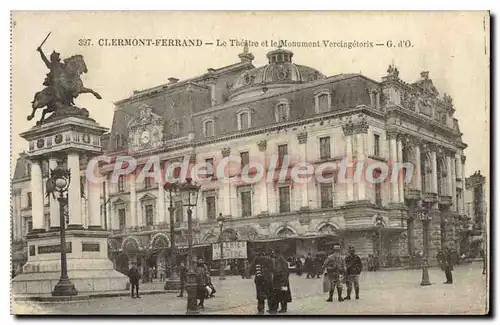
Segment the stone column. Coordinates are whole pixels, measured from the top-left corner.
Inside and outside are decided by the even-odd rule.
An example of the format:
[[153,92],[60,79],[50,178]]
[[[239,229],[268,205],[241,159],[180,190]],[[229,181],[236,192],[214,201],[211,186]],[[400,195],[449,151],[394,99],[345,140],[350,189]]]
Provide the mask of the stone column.
[[[357,150],[356,169],[358,168],[358,165],[361,165],[361,173],[360,177],[358,181],[358,200],[363,201],[361,200],[366,200],[366,188],[365,165],[366,135],[368,134],[363,131],[368,131],[368,127],[365,129],[359,131],[361,132],[357,134]],[[356,173],[360,171],[356,170]]]
[[[231,179],[229,173],[228,173],[227,177],[223,183],[222,186],[221,196],[223,199],[223,210],[222,212],[223,216],[230,216],[231,214],[231,186],[230,181]],[[230,148],[223,148],[221,152],[223,158],[229,157],[230,155]],[[227,164],[228,167],[231,164]]]
[[[163,187],[163,175],[160,175],[159,180],[160,178],[160,182],[158,182],[158,195],[157,210],[157,214],[155,222],[155,224],[166,223],[165,204],[165,191]],[[163,170],[165,170],[166,166],[165,167],[165,169],[160,168],[160,169],[159,173],[163,174]]]
[[[403,170],[399,170],[398,181],[399,203],[404,204],[404,179]],[[401,137],[398,137],[397,142],[397,163],[403,163],[403,146]]]
[[451,158],[448,154],[446,157],[447,171],[447,190],[446,195],[452,196],[452,202],[454,201],[453,194],[453,186],[454,182],[452,177],[453,175],[451,160]]
[[[49,197],[49,203],[50,209],[49,207],[50,215],[50,226],[53,230],[57,230],[59,228],[60,224],[60,218],[59,213],[60,209],[58,200],[57,199],[57,193],[55,196],[51,195]],[[49,169],[52,170],[56,168],[57,168],[58,164],[56,159],[54,158],[50,158],[49,161]],[[50,176],[50,170],[49,172],[49,178]]]
[[138,226],[137,205],[136,182],[136,177],[135,173],[131,173],[129,176],[130,196],[130,226],[132,227],[136,227]]
[[268,199],[268,195],[267,172],[267,157],[266,153],[267,147],[267,140],[263,140],[257,143],[258,147],[260,156],[260,162],[264,168],[264,174],[262,178],[259,183],[260,201],[260,214],[269,214]]
[[465,166],[466,157],[461,155],[459,163],[460,167],[462,184],[462,199],[461,197],[462,203],[462,213],[466,213],[465,198]]
[[32,212],[32,233],[45,232],[44,225],[44,201],[43,199],[44,195],[43,191],[41,162],[34,160],[31,163],[31,178]]
[[[387,133],[387,137],[389,140],[389,150],[390,162],[390,166],[394,166],[395,162],[396,164],[398,159],[397,148],[397,134],[393,132],[389,132],[391,133]],[[398,203],[399,201],[399,187],[398,182],[394,182],[393,179],[392,174],[390,179],[391,197],[391,202],[394,203]]]
[[102,184],[99,183],[97,184],[87,181],[88,201],[89,224],[88,227],[89,230],[103,230],[102,224],[101,211],[101,188]]
[[451,172],[452,170],[451,177],[451,183],[452,189],[451,187],[452,193],[451,192],[452,198],[452,211],[454,212],[458,212],[457,209],[457,203],[458,203],[456,199],[456,187],[457,185],[456,180],[457,176],[455,167],[456,167],[455,161],[455,157],[454,156],[450,156]]
[[420,146],[418,143],[414,145],[414,149],[415,161],[414,160],[415,166],[414,165],[415,170],[414,177],[416,178],[414,183],[415,185],[415,189],[422,191],[422,185],[421,164],[421,157]]
[[[352,171],[353,167],[352,167],[347,170],[346,174],[347,192],[347,202],[353,201],[354,199],[354,189],[352,175]],[[350,134],[345,136],[346,146],[346,155],[348,164],[353,162],[353,143],[352,138],[353,136],[354,135]]]
[[75,152],[70,152],[67,157],[67,165],[70,170],[71,174],[71,181],[69,186],[68,195],[69,221],[68,228],[79,229],[83,228],[82,223],[81,189],[80,172],[80,165],[79,154]]
[[[297,133],[297,138],[299,145],[299,147],[301,162],[307,162],[307,139],[308,135],[307,132],[302,132],[298,134]],[[302,197],[301,198],[301,210],[307,210],[311,207],[309,207],[309,203],[308,184],[297,184],[297,186],[299,186]],[[318,98],[317,96],[316,99]]]
[[435,149],[431,149],[431,166],[432,170],[431,183],[431,192],[437,194],[438,192],[438,187],[437,168],[437,160],[436,153]]

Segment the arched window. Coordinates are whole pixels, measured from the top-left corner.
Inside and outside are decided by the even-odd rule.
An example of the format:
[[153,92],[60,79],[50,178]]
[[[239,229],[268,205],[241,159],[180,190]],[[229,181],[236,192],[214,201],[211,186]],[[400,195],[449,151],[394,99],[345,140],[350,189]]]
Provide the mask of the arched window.
[[289,104],[287,100],[281,100],[276,104],[275,111],[276,122],[281,122],[289,120],[290,116],[289,108]]
[[246,112],[244,112],[239,114],[239,130],[243,130],[248,128],[250,127],[250,123],[249,114]]
[[118,179],[118,192],[124,192],[125,190],[125,177],[124,175],[120,175]]
[[328,90],[322,90],[316,94],[315,97],[315,107],[316,113],[323,113],[327,112],[331,110],[331,92]]
[[203,133],[205,137],[211,137],[215,136],[215,123],[214,119],[209,119],[203,122]]

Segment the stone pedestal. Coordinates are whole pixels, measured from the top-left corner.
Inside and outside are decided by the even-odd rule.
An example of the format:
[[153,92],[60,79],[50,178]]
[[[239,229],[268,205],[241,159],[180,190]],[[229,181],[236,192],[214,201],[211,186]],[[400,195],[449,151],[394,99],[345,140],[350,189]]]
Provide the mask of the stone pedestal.
[[[39,211],[43,211],[43,189],[42,178],[38,170],[42,161],[50,161],[52,169],[59,163],[66,163],[71,173],[71,180],[67,195],[68,199],[68,216],[66,228],[66,242],[68,274],[70,280],[75,286],[79,294],[108,291],[125,290],[128,277],[114,269],[112,261],[108,257],[107,239],[110,233],[102,230],[100,211],[101,200],[100,195],[101,183],[95,183],[86,177],[86,165],[81,165],[81,161],[87,161],[102,153],[100,138],[107,129],[100,126],[93,120],[87,117],[70,115],[36,126],[20,135],[29,142],[28,157],[32,163],[32,168],[36,176],[31,178],[33,197],[38,198],[31,203],[36,231],[27,235],[28,261],[23,267],[23,273],[12,279],[12,293],[29,295],[50,294],[61,277],[60,231],[45,231]],[[82,217],[81,196],[81,176],[87,181],[88,214],[88,218]],[[57,200],[50,200],[51,207],[50,214],[58,213],[59,208]],[[56,216],[50,215],[50,220],[57,220]]]

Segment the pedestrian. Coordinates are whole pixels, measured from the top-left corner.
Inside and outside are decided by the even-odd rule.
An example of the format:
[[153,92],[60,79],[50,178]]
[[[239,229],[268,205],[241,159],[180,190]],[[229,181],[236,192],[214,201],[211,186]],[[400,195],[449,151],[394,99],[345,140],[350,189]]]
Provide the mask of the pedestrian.
[[166,280],[166,267],[164,263],[160,263],[159,269],[160,277],[160,282],[162,282]]
[[345,263],[344,259],[340,256],[340,245],[334,245],[333,250],[333,254],[329,255],[325,261],[323,265],[323,269],[325,269],[324,290],[329,292],[329,298],[326,300],[329,302],[333,301],[333,295],[336,287],[337,290],[338,298],[340,302],[344,300],[342,296],[342,278],[345,274]]
[[442,268],[445,273],[446,280],[445,284],[452,284],[453,282],[452,274],[453,266],[451,251],[449,247],[446,247],[444,252],[443,253],[443,264]]
[[243,265],[243,279],[251,279],[250,273],[250,269],[248,260],[244,260]]
[[[178,297],[183,297],[184,287],[185,289],[185,284],[187,277],[187,267],[183,264],[185,263],[181,262],[179,267],[180,283],[180,295],[179,293]],[[174,265],[173,267],[175,267]]]
[[213,298],[215,293],[216,293],[216,290],[211,280],[210,269],[206,263],[204,263],[206,270],[206,278],[207,286],[210,290],[210,292],[207,291],[209,290],[206,290],[206,298]]
[[265,314],[265,302],[267,299],[269,308],[271,309],[271,304],[270,300],[272,295],[272,289],[273,267],[271,259],[263,253],[257,253],[255,258],[252,263],[252,267],[255,271],[255,275],[254,282],[256,290],[257,308],[258,314]]
[[[286,313],[288,303],[292,301],[291,297],[291,293],[289,283],[289,278],[288,263],[279,252],[275,252],[272,254],[273,264],[273,290],[272,301],[270,309],[270,313]],[[278,312],[278,307],[281,309]]]
[[[139,270],[136,265],[136,262],[132,262],[132,265],[128,272],[129,281],[131,285],[131,296],[132,298],[136,298],[140,298],[139,293],[139,283],[141,276]],[[134,297],[134,296],[134,290],[135,288],[136,296]]]
[[303,266],[300,258],[297,258],[296,261],[296,272],[298,276],[301,276],[303,271]]
[[195,274],[196,274],[197,294],[197,298],[199,301],[198,306],[199,307],[197,308],[204,309],[204,302],[206,294],[207,289],[206,288],[208,283],[207,282],[207,268],[205,264],[204,263],[203,258],[198,258]]
[[354,285],[355,294],[355,298],[359,300],[359,276],[361,272],[362,268],[362,263],[360,258],[355,252],[355,248],[351,246],[349,249],[349,255],[345,258],[346,272],[346,277],[347,295],[344,299],[350,300],[351,298],[352,286]]
[[308,253],[308,254],[305,260],[304,265],[305,270],[306,274],[306,279],[307,279],[311,278],[312,272],[313,261],[312,258],[311,253]]

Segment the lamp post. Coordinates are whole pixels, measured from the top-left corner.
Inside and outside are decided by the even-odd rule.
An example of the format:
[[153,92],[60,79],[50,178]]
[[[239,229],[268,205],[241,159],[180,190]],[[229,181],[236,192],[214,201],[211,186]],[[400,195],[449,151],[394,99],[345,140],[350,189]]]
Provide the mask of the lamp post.
[[168,207],[170,222],[170,237],[171,245],[170,264],[171,268],[169,280],[167,278],[164,287],[165,290],[180,290],[180,279],[176,271],[176,252],[175,229],[175,223],[174,216],[175,208],[173,204],[173,197],[176,193],[178,189],[176,184],[166,182],[163,189],[169,193],[169,207]]
[[192,217],[192,208],[196,207],[197,203],[200,186],[192,183],[192,178],[186,178],[186,182],[178,185],[178,189],[181,196],[183,206],[187,207],[188,227],[188,262],[187,285],[186,285],[188,294],[187,303],[187,309],[186,314],[198,314],[197,305],[197,299],[196,294],[197,290],[196,277],[192,257],[193,259],[193,240]]
[[429,278],[428,269],[428,252],[429,248],[428,223],[430,219],[429,213],[425,210],[421,210],[419,213],[419,218],[422,222],[423,236],[424,256],[422,260],[422,277],[421,286],[426,286],[431,285]]
[[218,217],[217,220],[220,230],[219,238],[220,250],[220,275],[219,279],[221,280],[225,280],[224,270],[225,268],[224,258],[223,251],[223,242],[222,233],[225,220],[225,219],[222,214],[221,212]]
[[47,193],[54,196],[57,191],[59,195],[57,199],[59,203],[60,225],[61,273],[59,281],[55,286],[52,292],[52,296],[72,296],[79,295],[73,283],[69,280],[67,272],[66,244],[65,231],[66,224],[65,215],[65,206],[67,202],[67,194],[71,178],[69,169],[63,168],[58,166],[50,172],[51,174],[47,182]]

